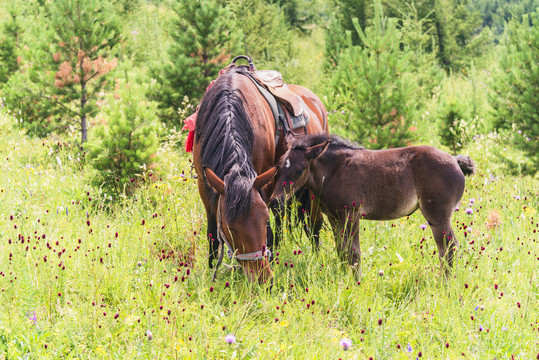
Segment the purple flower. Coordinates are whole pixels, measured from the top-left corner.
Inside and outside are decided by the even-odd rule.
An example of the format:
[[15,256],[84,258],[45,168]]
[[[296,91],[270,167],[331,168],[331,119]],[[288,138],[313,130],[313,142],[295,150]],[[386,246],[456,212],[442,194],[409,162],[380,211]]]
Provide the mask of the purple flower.
[[350,339],[344,338],[345,339],[341,339],[339,343],[343,350],[348,350],[352,345],[352,341]]
[[475,199],[473,198],[472,198],[469,200],[470,204],[474,204],[475,203]]
[[406,352],[407,351],[411,353],[412,352],[412,348],[410,344],[408,344],[406,348]]
[[232,334],[227,334],[225,337],[225,342],[229,344],[234,344],[236,341],[236,337]]
[[420,227],[423,231],[424,230],[427,228],[427,225],[425,224],[421,224]]
[[37,322],[36,312],[35,311],[31,311],[33,312],[27,314],[29,320],[33,322],[35,326]]
[[468,208],[464,211],[468,214],[472,214],[473,213],[473,209],[472,208]]

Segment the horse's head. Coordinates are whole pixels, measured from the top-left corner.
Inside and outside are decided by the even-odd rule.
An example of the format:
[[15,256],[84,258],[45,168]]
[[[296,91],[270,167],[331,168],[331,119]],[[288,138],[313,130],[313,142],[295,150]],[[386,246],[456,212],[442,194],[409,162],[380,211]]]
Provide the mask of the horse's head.
[[292,136],[287,136],[288,150],[281,158],[279,164],[279,174],[276,183],[272,199],[277,199],[281,198],[286,194],[287,197],[292,196],[295,191],[303,188],[309,179],[311,163],[323,154],[332,140],[328,139],[318,144],[307,146],[300,141],[296,141]]
[[[216,214],[219,235],[241,265],[246,276],[252,281],[256,280],[261,284],[273,277],[268,260],[266,242],[269,211],[261,195],[260,189],[271,181],[276,171],[274,167],[250,181],[244,178],[237,179],[226,177],[223,181],[210,168],[205,168],[205,175],[208,183],[218,195]],[[244,211],[236,211],[241,207]],[[237,191],[244,192],[238,195]]]

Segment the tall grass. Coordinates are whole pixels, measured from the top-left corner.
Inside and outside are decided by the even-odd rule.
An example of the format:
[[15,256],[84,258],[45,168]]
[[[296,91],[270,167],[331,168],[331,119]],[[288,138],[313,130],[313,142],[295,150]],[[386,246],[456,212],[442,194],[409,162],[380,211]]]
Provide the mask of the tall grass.
[[[479,172],[467,180],[466,191],[453,222],[460,244],[457,266],[447,280],[441,273],[433,239],[419,211],[408,218],[387,222],[363,222],[361,238],[363,276],[360,283],[337,257],[330,227],[323,227],[320,252],[314,252],[309,239],[294,225],[287,229],[282,246],[277,249],[273,287],[249,283],[240,272],[221,269],[214,284],[208,269],[204,211],[198,197],[196,181],[190,178],[189,159],[169,146],[160,150],[165,174],[145,183],[135,196],[126,197],[113,206],[89,185],[76,153],[58,149],[53,139],[29,139],[10,114],[0,113],[0,336],[0,358],[66,358],[297,359],[347,359],[382,358],[405,359],[421,357],[426,359],[536,357],[539,349],[539,245],[537,233],[538,179],[506,176],[491,161],[492,142],[485,136],[475,140],[466,150],[478,164]],[[345,337],[351,339],[352,347],[345,352],[338,342]],[[228,334],[235,334],[236,342],[228,345],[223,338]]]

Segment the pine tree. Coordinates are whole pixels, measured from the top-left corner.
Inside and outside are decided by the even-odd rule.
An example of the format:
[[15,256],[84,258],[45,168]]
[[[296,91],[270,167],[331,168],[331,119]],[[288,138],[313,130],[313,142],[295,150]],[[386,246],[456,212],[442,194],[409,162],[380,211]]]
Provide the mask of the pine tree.
[[273,68],[278,68],[279,63],[287,61],[295,54],[295,49],[293,45],[293,34],[288,25],[283,10],[276,4],[269,4],[263,0],[236,0],[229,3],[233,14],[234,26],[239,34],[239,51],[251,57],[255,60],[255,64],[260,68],[266,68],[267,65]]
[[88,125],[88,118],[96,114],[97,110],[96,102],[100,92],[106,85],[106,74],[115,68],[118,60],[114,57],[120,38],[119,26],[106,0],[58,0],[53,3],[52,16],[53,27],[55,32],[53,44],[51,46],[51,55],[56,65],[54,86],[52,94],[44,94],[45,98],[58,105],[60,113],[71,123],[79,123],[81,133],[81,146],[87,141]]
[[336,94],[335,100],[337,107],[344,112],[345,119],[341,124],[349,136],[371,148],[378,148],[405,146],[412,138],[411,123],[415,114],[415,87],[407,75],[411,69],[408,64],[409,52],[401,50],[401,36],[395,19],[383,17],[380,4],[375,9],[375,14],[373,25],[367,27],[363,32],[358,21],[354,22],[358,35],[362,42],[362,46],[351,46],[341,54],[338,66],[333,76],[333,84]]
[[106,124],[95,129],[95,133],[88,145],[91,163],[98,172],[94,182],[105,191],[108,195],[117,196],[125,191],[131,193],[139,183],[137,176],[145,173],[157,160],[155,156],[158,146],[156,112],[156,105],[147,101],[140,86],[132,84],[119,83],[117,87],[117,91],[114,95],[114,100],[105,110]]
[[466,0],[436,0],[434,21],[436,26],[437,42],[439,48],[438,55],[439,63],[447,72],[457,70],[462,70],[470,65],[470,60],[479,56],[485,52],[486,47],[491,41],[491,31],[487,28],[483,29],[481,16],[478,11],[474,11],[468,7]]
[[[500,69],[497,79],[493,85],[495,91],[491,98],[491,102],[496,112],[496,127],[512,128],[519,133],[519,140],[518,145],[527,152],[532,159],[531,163],[535,165],[536,172],[539,168],[539,129],[539,9],[529,17],[524,15],[521,22],[514,20],[508,26],[507,33],[508,37],[504,46],[503,54],[499,62]],[[531,18],[532,26],[528,26]]]
[[21,12],[14,2],[8,12],[9,20],[2,24],[0,34],[0,84],[6,83],[10,76],[18,69],[18,57],[19,39],[22,28],[20,21]]
[[352,45],[360,45],[361,41],[358,34],[355,30],[353,19],[356,19],[361,29],[365,29],[368,18],[366,0],[333,0],[333,4],[335,9],[333,17],[330,19],[326,33],[326,46],[325,50],[326,62],[326,67],[331,69],[337,66],[339,57],[347,46],[346,34],[349,34]]
[[179,126],[183,120],[178,118],[177,112],[186,95],[194,103],[201,99],[209,82],[217,76],[220,69],[229,64],[231,53],[235,50],[233,33],[229,25],[231,16],[230,11],[220,1],[214,0],[186,1],[179,0],[172,6],[175,14],[170,30],[172,41],[168,50],[168,64],[152,69],[152,75],[157,81],[156,87],[152,90],[151,97],[159,102],[160,116],[170,124]]

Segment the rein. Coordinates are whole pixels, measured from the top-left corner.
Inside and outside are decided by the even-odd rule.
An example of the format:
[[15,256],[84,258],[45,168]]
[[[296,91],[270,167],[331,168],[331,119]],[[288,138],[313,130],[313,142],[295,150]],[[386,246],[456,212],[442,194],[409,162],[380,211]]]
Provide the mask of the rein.
[[232,248],[230,244],[227,240],[222,228],[221,215],[220,202],[221,204],[221,195],[218,199],[217,210],[217,238],[219,242],[220,247],[218,263],[216,265],[212,280],[215,281],[217,271],[222,262],[224,253],[224,245],[228,246],[228,252],[229,258],[234,258],[240,261],[256,261],[271,256],[271,252],[266,245],[262,246],[267,250],[261,250],[254,252],[249,253],[237,254]]

